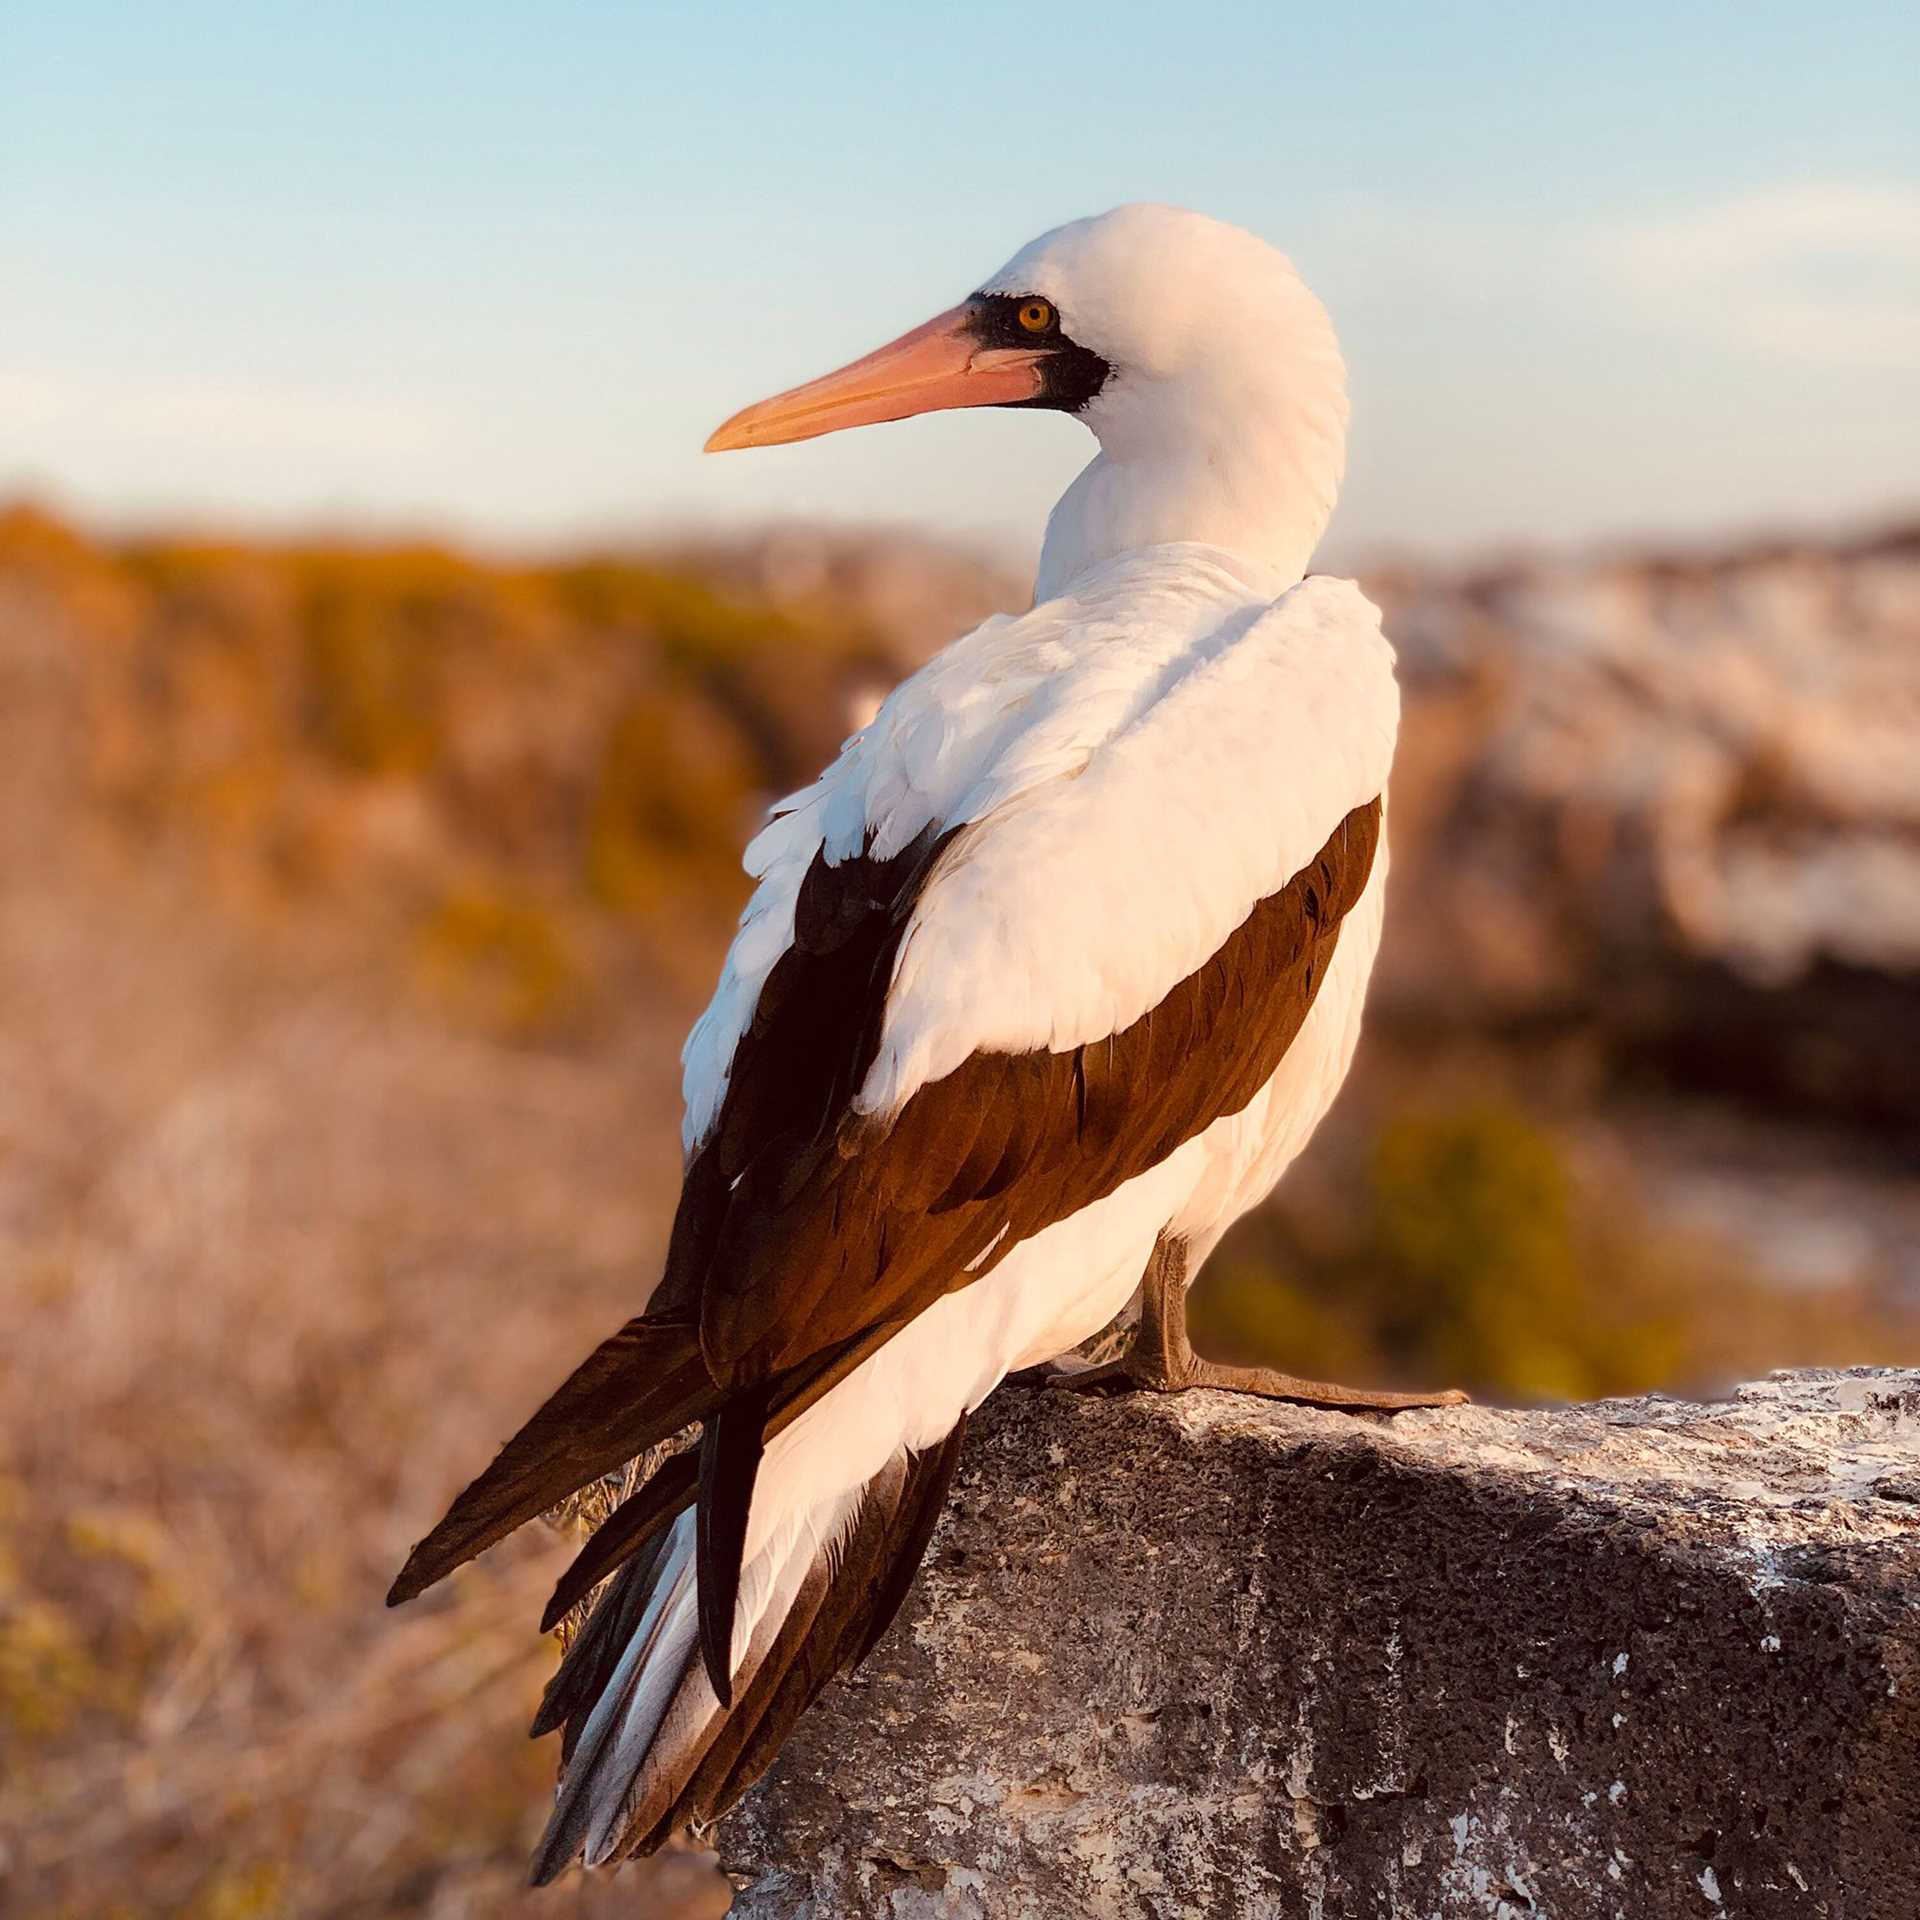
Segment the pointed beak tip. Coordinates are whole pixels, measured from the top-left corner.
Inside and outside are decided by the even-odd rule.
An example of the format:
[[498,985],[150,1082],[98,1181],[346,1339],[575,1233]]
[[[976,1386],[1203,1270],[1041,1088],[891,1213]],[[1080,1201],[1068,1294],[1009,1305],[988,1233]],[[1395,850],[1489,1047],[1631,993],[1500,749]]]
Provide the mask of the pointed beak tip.
[[749,436],[741,433],[729,422],[715,429],[705,441],[702,449],[703,453],[709,454],[741,449],[751,444]]

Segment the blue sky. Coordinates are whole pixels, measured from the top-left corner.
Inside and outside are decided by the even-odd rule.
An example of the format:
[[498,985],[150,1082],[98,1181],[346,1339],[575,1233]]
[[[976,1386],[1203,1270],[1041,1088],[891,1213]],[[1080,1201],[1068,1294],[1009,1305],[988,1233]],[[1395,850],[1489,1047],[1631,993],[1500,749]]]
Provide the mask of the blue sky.
[[1354,373],[1355,455],[1332,546],[1340,555],[1856,523],[1920,505],[1920,9],[1890,5],[1516,7],[1004,4],[902,5],[85,5],[0,9],[0,494],[32,489],[96,518],[401,524],[531,541],[793,516],[925,522],[1030,548],[1047,505],[1089,450],[1071,421],[1020,414],[950,416],[758,454],[702,459],[704,432],[739,404],[848,358],[953,301],[1041,227],[1130,197],[1181,201],[1250,225],[1289,249],[1334,310]]

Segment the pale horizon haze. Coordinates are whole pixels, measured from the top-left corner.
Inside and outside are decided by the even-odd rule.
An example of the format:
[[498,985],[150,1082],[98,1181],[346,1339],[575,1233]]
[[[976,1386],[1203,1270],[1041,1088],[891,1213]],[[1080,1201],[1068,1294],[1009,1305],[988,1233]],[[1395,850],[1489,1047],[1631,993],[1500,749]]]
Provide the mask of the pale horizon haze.
[[0,24],[0,500],[26,495],[105,524],[377,527],[533,545],[798,521],[890,522],[1029,552],[1048,505],[1092,448],[1076,423],[1024,414],[946,416],[759,454],[702,457],[704,434],[733,408],[858,354],[963,295],[1037,230],[1130,198],[1168,199],[1248,225],[1289,251],[1335,313],[1353,374],[1354,452],[1328,554],[1428,553],[1865,527],[1920,510],[1920,13],[1909,7],[1324,8],[969,5],[959,9],[550,6],[74,6],[11,11]]

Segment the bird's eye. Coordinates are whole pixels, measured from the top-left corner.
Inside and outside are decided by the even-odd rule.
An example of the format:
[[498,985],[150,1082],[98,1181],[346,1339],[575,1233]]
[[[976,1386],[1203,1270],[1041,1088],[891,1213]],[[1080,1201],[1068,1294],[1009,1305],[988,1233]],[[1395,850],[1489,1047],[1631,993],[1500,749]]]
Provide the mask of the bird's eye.
[[1019,326],[1025,331],[1032,334],[1041,334],[1050,330],[1055,322],[1055,310],[1051,304],[1044,300],[1035,299],[1022,302],[1017,315]]

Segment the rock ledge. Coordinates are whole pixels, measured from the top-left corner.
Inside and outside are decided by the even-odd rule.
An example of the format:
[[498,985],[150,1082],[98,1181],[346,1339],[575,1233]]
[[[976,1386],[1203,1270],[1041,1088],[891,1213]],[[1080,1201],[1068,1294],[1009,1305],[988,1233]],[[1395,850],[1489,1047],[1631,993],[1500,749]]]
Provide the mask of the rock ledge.
[[915,1596],[863,1671],[819,1703],[770,1777],[723,1828],[722,1861],[741,1878],[740,1920],[981,1920],[1098,1917],[1648,1920],[1684,1915],[1910,1920],[1920,1911],[1920,1373],[1860,1369],[1779,1374],[1709,1406],[1651,1397],[1534,1413],[1471,1408],[1363,1420],[1215,1395],[1103,1401],[1013,1388],[988,1403]]

